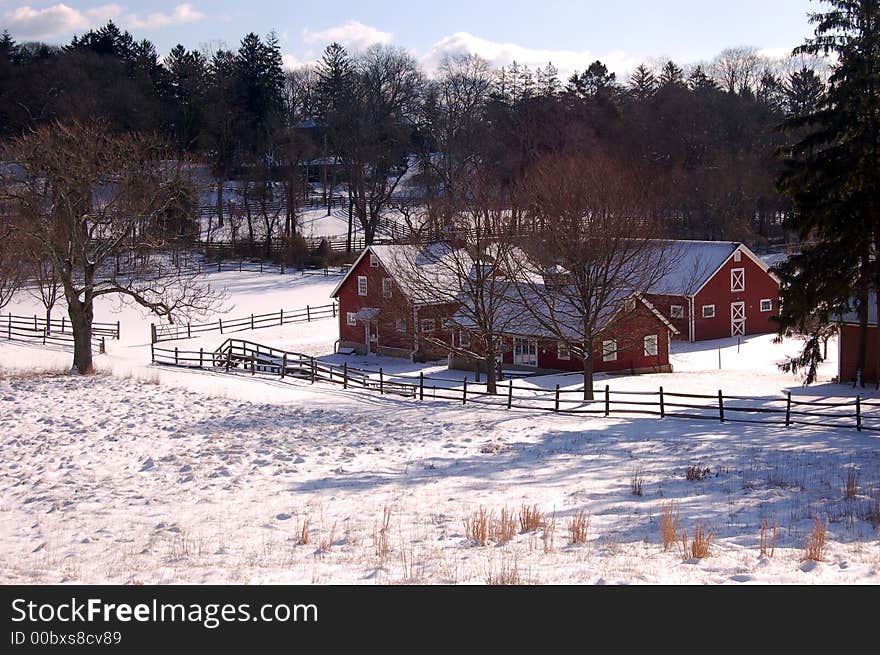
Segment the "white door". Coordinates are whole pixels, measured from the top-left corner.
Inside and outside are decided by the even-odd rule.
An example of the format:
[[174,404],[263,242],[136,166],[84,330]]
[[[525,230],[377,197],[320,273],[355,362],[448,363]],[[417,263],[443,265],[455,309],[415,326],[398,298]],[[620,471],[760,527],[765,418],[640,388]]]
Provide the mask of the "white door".
[[516,338],[514,345],[514,363],[519,365],[537,367],[538,363],[537,352],[537,341],[533,340]]
[[745,313],[745,302],[735,302],[731,304],[731,336],[745,336],[745,331],[746,316]]

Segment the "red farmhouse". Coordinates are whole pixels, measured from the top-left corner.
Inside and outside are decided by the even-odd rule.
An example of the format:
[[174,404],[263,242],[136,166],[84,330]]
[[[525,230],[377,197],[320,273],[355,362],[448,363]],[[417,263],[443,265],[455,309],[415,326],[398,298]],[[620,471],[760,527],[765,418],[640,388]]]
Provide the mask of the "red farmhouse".
[[648,290],[647,297],[656,308],[674,324],[683,339],[698,341],[744,335],[771,333],[777,330],[769,318],[778,311],[779,281],[757,255],[740,242],[672,241],[672,246],[666,250],[673,263],[670,271]]
[[[340,301],[340,349],[349,348],[358,353],[407,357],[415,361],[445,358],[448,352],[429,345],[424,337],[438,339],[450,345],[470,347],[470,338],[466,324],[456,312],[460,305],[443,302],[415,302],[411,299],[421,295],[408,288],[406,271],[398,270],[399,262],[432,262],[432,257],[419,258],[415,253],[419,246],[396,245],[367,247],[331,294]],[[609,308],[594,356],[595,372],[609,371],[658,372],[671,370],[669,363],[669,343],[676,329],[647,299],[636,293]],[[506,334],[501,345],[504,363],[510,366],[543,371],[577,371],[583,369],[580,361],[569,352],[568,348],[534,325],[531,330],[525,322],[515,334]],[[453,358],[452,366],[470,369],[474,363],[463,358]]]
[[[860,330],[858,315],[853,311],[842,316],[838,344],[838,381],[842,383],[852,383],[858,381],[858,353]],[[861,380],[865,382],[876,382],[878,378],[877,365],[877,313],[876,300],[872,292],[869,299],[869,303],[865,369],[861,375]]]

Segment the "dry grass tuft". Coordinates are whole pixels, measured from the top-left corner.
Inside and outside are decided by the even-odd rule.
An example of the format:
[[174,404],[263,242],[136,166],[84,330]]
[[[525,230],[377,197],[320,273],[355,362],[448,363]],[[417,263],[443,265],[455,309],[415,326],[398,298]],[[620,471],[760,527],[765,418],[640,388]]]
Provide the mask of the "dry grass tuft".
[[519,518],[520,527],[522,533],[534,532],[540,527],[542,516],[536,504],[531,507],[523,505],[520,511]]
[[643,492],[644,476],[641,468],[637,468],[633,470],[630,479],[630,483],[631,493],[636,496],[641,497],[643,496]]
[[542,534],[543,550],[546,555],[554,551],[554,546],[556,523],[556,515],[555,509],[549,520],[545,521],[544,530]]
[[308,545],[310,540],[309,525],[309,517],[307,516],[303,519],[299,534],[299,538],[300,544],[304,545]]
[[587,541],[587,534],[589,526],[589,517],[584,511],[580,511],[568,520],[569,545],[576,545],[585,544]]
[[681,534],[680,547],[680,552],[683,560],[696,559],[701,559],[709,557],[711,541],[715,534],[715,531],[707,532],[701,523],[697,523],[694,529],[694,536],[689,544],[688,539],[687,531],[683,530]]
[[814,519],[811,533],[808,539],[805,549],[805,559],[812,561],[822,561],[824,556],[824,552],[826,541],[827,520],[823,521],[817,515]]
[[511,563],[508,559],[502,558],[499,571],[496,573],[492,570],[490,564],[490,569],[486,577],[486,584],[499,586],[502,585],[518,585],[522,583],[519,572],[518,566],[516,560]]
[[473,515],[465,519],[465,535],[467,539],[474,542],[480,546],[485,546],[489,540],[489,533],[491,518],[484,508],[480,507]]
[[774,558],[777,541],[777,535],[778,525],[776,519],[774,518],[772,526],[772,532],[768,540],[768,524],[766,519],[762,519],[760,531],[760,555]]
[[388,534],[390,525],[391,513],[390,508],[386,506],[383,510],[383,516],[378,530],[374,530],[373,538],[373,542],[375,553],[380,562],[384,562],[387,558],[389,551],[389,543]]
[[853,499],[857,496],[859,487],[859,470],[852,465],[847,471],[844,488],[844,498],[849,499]]
[[675,504],[671,502],[662,504],[659,526],[660,537],[664,552],[669,550],[672,545],[677,543],[679,523],[679,513]]
[[688,466],[686,470],[686,479],[689,481],[702,481],[712,473],[709,467],[703,467],[701,463],[696,465]]
[[332,548],[335,539],[336,523],[335,521],[326,539],[322,539],[319,545],[320,552],[330,552]]
[[514,512],[505,507],[501,509],[499,521],[490,521],[490,540],[495,543],[501,545],[508,544],[516,533],[516,521]]

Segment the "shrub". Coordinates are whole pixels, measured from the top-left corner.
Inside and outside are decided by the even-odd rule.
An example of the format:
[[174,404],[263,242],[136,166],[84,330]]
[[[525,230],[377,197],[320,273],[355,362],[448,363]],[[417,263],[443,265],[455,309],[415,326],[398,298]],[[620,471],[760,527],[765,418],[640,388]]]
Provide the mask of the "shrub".
[[807,541],[805,549],[805,559],[812,561],[822,561],[824,557],[824,552],[826,540],[827,519],[825,522],[817,516],[814,519],[811,533]]
[[535,531],[540,527],[541,519],[542,517],[537,505],[530,507],[523,505],[520,511],[519,518],[520,527],[522,533],[526,533]]
[[589,517],[584,511],[580,511],[569,519],[568,525],[569,539],[569,545],[576,545],[587,543],[587,534],[589,526]]
[[673,502],[665,503],[661,506],[661,515],[659,525],[660,536],[664,551],[668,551],[671,546],[677,542],[679,522],[679,513]]

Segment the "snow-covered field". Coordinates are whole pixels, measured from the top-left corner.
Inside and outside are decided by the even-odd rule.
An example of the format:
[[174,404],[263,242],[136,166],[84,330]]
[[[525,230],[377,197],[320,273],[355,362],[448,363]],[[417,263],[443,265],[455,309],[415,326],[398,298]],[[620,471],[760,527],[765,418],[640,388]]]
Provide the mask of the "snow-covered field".
[[[850,429],[796,428],[650,418],[585,418],[528,410],[503,411],[445,402],[383,396],[331,386],[149,366],[149,317],[127,304],[108,302],[97,307],[96,321],[121,321],[123,338],[95,359],[101,374],[87,378],[69,376],[70,352],[0,342],[0,557],[0,580],[5,582],[394,583],[876,583],[880,580],[880,437]],[[598,377],[618,390],[664,388],[684,392],[776,396],[785,390],[828,398],[850,398],[856,391],[830,382],[836,367],[832,342],[821,385],[807,391],[775,366],[797,343],[772,344],[770,337],[752,337],[741,343],[676,344],[673,375]],[[208,275],[212,284],[229,288],[229,317],[326,304],[336,278],[224,273]],[[322,355],[332,352],[338,329],[333,319],[235,334],[275,347]],[[690,538],[698,523],[713,534],[708,558],[684,558],[676,545],[663,549],[658,525],[665,506],[673,509]],[[480,546],[466,536],[466,521],[482,508],[497,522],[504,508],[516,515],[516,533],[508,543]],[[828,521],[823,562],[804,561],[805,547],[816,517]],[[389,359],[349,358],[351,362],[412,374],[415,365]],[[519,510],[536,505],[543,516],[537,530],[520,533]],[[580,515],[586,519],[586,543],[570,544],[569,524]],[[177,342],[183,348],[215,348],[227,335]],[[23,295],[8,309],[19,315],[39,311],[33,300]],[[561,376],[529,385],[577,385],[577,378]],[[685,479],[688,467],[710,470],[700,482]],[[767,555],[760,554],[761,520],[767,520]],[[848,474],[856,480],[850,499],[845,492]],[[640,480],[642,495],[632,493]]]

